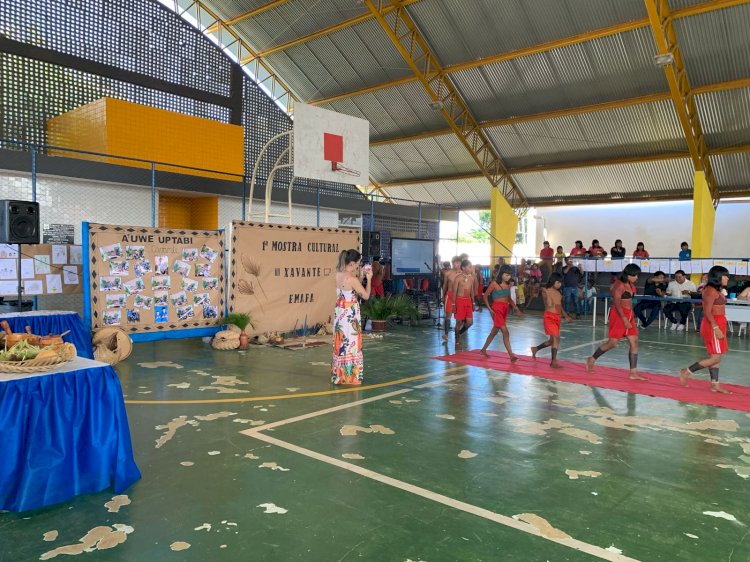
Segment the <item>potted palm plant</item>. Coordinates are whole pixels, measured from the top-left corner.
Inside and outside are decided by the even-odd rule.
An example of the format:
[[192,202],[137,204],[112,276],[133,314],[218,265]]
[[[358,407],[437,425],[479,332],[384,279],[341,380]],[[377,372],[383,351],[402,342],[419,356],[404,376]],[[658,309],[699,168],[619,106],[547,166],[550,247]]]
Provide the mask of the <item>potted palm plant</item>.
[[223,318],[217,321],[216,325],[226,325],[231,324],[237,326],[240,330],[240,335],[239,339],[240,343],[239,350],[247,350],[249,346],[249,336],[245,331],[248,326],[252,328],[254,327],[251,321],[251,317],[248,313],[236,312],[232,312]]
[[412,325],[416,324],[419,320],[419,316],[417,308],[411,300],[406,295],[391,295],[381,298],[372,298],[362,304],[362,315],[367,317],[371,322],[373,332],[381,332],[385,331],[386,321],[391,318],[398,317],[404,319],[408,319]]

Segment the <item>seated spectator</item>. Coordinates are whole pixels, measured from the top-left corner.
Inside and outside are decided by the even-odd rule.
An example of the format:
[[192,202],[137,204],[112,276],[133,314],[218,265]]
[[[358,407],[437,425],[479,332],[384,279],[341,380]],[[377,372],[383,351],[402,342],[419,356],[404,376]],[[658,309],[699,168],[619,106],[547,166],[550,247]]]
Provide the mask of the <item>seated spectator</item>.
[[626,250],[622,244],[622,240],[617,239],[614,246],[611,249],[610,254],[612,258],[624,258],[626,254]]
[[[659,313],[661,309],[661,302],[650,300],[639,300],[635,307],[634,312],[641,322],[641,327],[645,329],[658,318]],[[656,271],[646,282],[643,295],[655,297],[665,297],[667,288],[665,281],[666,275],[661,271]]]
[[542,272],[538,265],[536,264],[532,264],[529,271],[529,277],[536,281],[537,283],[541,282],[542,278]]
[[583,244],[581,240],[576,240],[574,248],[571,249],[570,254],[573,257],[579,256],[583,256],[586,254],[586,250],[583,246]]
[[[526,308],[528,309],[532,302],[539,297],[540,291],[540,283],[536,276],[530,276],[528,280],[524,289],[526,303],[525,304]],[[533,267],[537,267],[535,263]]]
[[[677,302],[673,303],[668,303],[664,308],[665,315],[672,325],[671,330],[685,331],[688,315],[693,308],[691,302]],[[678,270],[675,274],[674,280],[670,282],[667,288],[667,296],[674,298],[691,298],[691,294],[696,292],[696,287],[693,282],[687,279],[683,270]],[[680,312],[680,317],[679,323],[675,317],[674,312]]]
[[578,288],[582,278],[582,274],[579,268],[573,264],[572,258],[568,257],[565,261],[565,266],[562,271],[563,277],[563,284],[562,288],[563,298],[563,306],[566,312],[571,315],[575,312],[576,318],[580,318],[581,314],[581,305],[578,296]]
[[680,261],[686,261],[691,260],[691,255],[692,251],[689,248],[689,243],[685,241],[681,243],[681,249],[678,256]]
[[598,240],[594,239],[591,246],[588,251],[592,257],[599,258],[605,257],[607,254],[605,250],[601,247]]
[[649,259],[649,252],[646,250],[643,242],[638,242],[636,249],[633,253],[633,257],[636,258]]

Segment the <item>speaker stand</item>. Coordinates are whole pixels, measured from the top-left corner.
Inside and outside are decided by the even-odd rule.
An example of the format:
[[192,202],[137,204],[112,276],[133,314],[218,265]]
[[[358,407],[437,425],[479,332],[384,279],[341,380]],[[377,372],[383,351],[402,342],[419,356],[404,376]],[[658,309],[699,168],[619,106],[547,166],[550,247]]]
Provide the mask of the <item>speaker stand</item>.
[[22,299],[22,270],[21,272],[22,262],[21,246],[20,242],[17,246],[17,278],[18,282],[17,291],[17,299],[18,297],[17,305],[18,311],[20,314],[23,310]]

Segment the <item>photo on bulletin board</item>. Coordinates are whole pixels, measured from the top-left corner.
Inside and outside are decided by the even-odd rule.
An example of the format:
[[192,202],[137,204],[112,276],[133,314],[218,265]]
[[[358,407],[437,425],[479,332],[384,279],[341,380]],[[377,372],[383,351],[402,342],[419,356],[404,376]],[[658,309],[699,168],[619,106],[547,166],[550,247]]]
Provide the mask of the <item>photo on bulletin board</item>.
[[[117,326],[129,333],[141,333],[213,327],[225,308],[224,285],[224,240],[222,231],[199,231],[106,225],[89,223],[88,230],[89,295],[91,324],[93,331],[105,326]],[[211,285],[201,284],[200,279],[216,279]]]

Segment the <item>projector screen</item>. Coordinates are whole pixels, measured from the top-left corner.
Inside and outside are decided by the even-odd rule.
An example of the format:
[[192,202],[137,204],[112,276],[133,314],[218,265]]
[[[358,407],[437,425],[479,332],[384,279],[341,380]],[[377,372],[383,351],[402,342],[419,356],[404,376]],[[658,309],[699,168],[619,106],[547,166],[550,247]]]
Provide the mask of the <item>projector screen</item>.
[[407,239],[399,238],[393,238],[391,241],[391,258],[392,262],[391,271],[392,275],[399,276],[431,275],[433,266],[434,256],[434,240],[428,240]]

